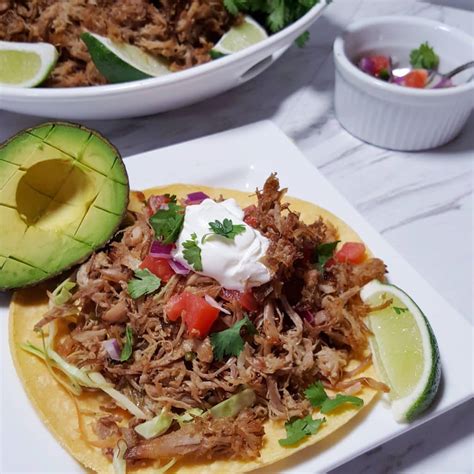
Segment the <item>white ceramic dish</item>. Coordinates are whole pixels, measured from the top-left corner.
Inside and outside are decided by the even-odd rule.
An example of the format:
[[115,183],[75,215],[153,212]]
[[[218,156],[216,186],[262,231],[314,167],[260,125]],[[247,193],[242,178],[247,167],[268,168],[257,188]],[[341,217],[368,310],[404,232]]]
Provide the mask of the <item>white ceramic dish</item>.
[[385,148],[410,151],[433,148],[449,142],[459,133],[469,117],[474,101],[474,81],[465,82],[472,76],[472,69],[455,77],[454,81],[457,87],[427,90],[402,87],[382,81],[360,71],[354,64],[361,56],[374,53],[391,55],[399,60],[402,66],[408,66],[409,51],[428,41],[440,57],[439,71],[444,72],[474,59],[474,41],[472,37],[457,29],[435,21],[414,17],[391,16],[364,20],[350,25],[343,35],[334,42],[334,55],[336,67],[335,100],[336,115],[342,126],[352,134],[366,142]]
[[327,0],[321,0],[318,4],[296,22],[265,40],[253,46],[232,55],[183,71],[160,77],[119,84],[91,87],[69,88],[38,88],[26,89],[7,87],[0,88],[0,109],[21,113],[59,119],[83,120],[90,119],[112,119],[147,115],[165,111],[193,103],[218,94],[242,84],[260,74],[285,52],[295,39],[309,27],[322,13],[327,4]]
[[[261,185],[271,172],[277,171],[283,186],[288,187],[291,195],[317,203],[338,215],[353,227],[376,255],[384,259],[390,271],[391,280],[407,290],[428,316],[439,343],[444,376],[439,399],[433,409],[414,424],[400,425],[395,422],[389,409],[380,400],[370,409],[363,411],[340,432],[317,445],[258,472],[268,474],[283,472],[298,474],[325,472],[372,448],[421,424],[470,398],[473,390],[466,377],[472,370],[472,328],[462,316],[449,306],[440,294],[432,289],[410,266],[357,212],[307,160],[289,139],[269,121],[256,124],[163,149],[152,151],[125,159],[131,185],[138,189],[169,183],[183,182],[241,189],[252,193],[256,187]],[[32,473],[47,472],[78,473],[84,471],[60,446],[37,417],[26,396],[12,364],[7,341],[8,297],[0,295],[0,318],[2,409],[1,424],[3,458],[0,462],[0,472],[25,472]]]

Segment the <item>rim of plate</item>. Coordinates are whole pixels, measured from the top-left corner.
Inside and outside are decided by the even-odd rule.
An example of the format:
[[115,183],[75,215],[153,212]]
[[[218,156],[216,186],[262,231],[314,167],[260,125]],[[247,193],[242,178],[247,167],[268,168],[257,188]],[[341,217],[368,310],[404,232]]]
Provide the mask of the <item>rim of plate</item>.
[[424,26],[436,29],[440,29],[468,44],[474,45],[474,40],[471,36],[459,29],[438,21],[424,18],[415,18],[408,16],[397,15],[393,16],[384,16],[362,20],[353,23],[345,30],[343,34],[337,37],[334,43],[334,56],[337,62],[346,72],[346,73],[365,85],[388,94],[412,97],[441,97],[457,95],[474,88],[474,80],[472,79],[464,84],[456,85],[455,87],[435,89],[421,89],[405,87],[396,87],[392,84],[387,83],[362,72],[346,55],[344,48],[348,36],[356,32],[362,31],[367,28],[376,25],[382,25],[386,23],[398,24],[402,27],[407,24]]
[[311,24],[329,4],[330,0],[320,0],[311,10],[295,22],[264,40],[254,45],[215,61],[210,61],[204,64],[164,76],[116,84],[110,84],[98,86],[86,86],[67,88],[29,88],[5,87],[1,95],[22,99],[27,98],[45,98],[49,99],[58,98],[73,98],[106,96],[124,92],[152,89],[160,85],[183,82],[224,67],[266,49],[279,42],[299,29],[306,24]]

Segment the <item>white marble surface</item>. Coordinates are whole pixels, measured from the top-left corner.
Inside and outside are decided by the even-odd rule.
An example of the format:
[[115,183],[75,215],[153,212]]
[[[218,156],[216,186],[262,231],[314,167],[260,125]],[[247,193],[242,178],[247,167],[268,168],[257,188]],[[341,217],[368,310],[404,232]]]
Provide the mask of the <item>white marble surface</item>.
[[[104,132],[125,156],[176,143],[263,119],[271,119],[293,138],[302,151],[378,230],[383,234],[442,295],[468,319],[472,322],[473,211],[474,114],[470,119],[467,127],[455,141],[435,151],[415,153],[402,153],[384,150],[362,143],[342,130],[334,116],[332,104],[334,67],[331,54],[333,41],[349,22],[365,17],[399,14],[417,15],[442,21],[474,34],[473,0],[434,0],[426,4],[409,0],[335,0],[326,13],[311,29],[311,41],[303,50],[293,47],[275,64],[260,77],[230,92],[196,105],[157,116],[119,121],[92,121],[85,124]],[[332,474],[409,472],[414,473],[468,473],[474,470],[473,447],[474,405],[472,401],[334,470]],[[0,112],[0,142],[22,128],[41,123],[43,119]],[[472,384],[472,374],[466,374],[466,380],[458,382]]]

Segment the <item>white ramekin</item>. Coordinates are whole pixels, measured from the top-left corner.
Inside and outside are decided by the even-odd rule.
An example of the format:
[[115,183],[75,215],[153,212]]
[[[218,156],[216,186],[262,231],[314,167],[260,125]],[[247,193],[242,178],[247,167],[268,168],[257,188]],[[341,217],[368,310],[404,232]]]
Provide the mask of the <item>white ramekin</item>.
[[395,56],[402,65],[408,65],[409,52],[427,40],[440,57],[439,71],[447,71],[474,58],[474,41],[472,37],[459,30],[438,22],[414,17],[393,16],[369,19],[352,24],[334,43],[334,55],[336,68],[335,97],[335,109],[338,120],[345,129],[363,141],[385,148],[410,151],[433,148],[447,143],[459,133],[469,117],[474,101],[474,81],[465,82],[472,76],[472,69],[461,74],[455,79],[456,87],[431,90],[409,88],[387,83],[363,73],[355,64],[362,55],[380,53]]

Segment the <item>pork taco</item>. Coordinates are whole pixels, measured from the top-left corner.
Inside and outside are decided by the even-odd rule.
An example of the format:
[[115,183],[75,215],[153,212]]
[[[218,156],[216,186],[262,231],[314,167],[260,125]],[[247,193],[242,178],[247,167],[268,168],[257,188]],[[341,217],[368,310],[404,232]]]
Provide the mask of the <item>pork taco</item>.
[[246,472],[285,458],[323,439],[366,409],[378,392],[389,390],[374,378],[367,341],[369,332],[363,320],[369,309],[358,296],[361,286],[374,279],[384,280],[385,263],[370,256],[357,235],[339,218],[311,203],[287,197],[273,174],[256,194],[179,184],[132,193],[128,215],[113,240],[83,263],[56,287],[52,284],[16,292],[11,306],[10,335],[14,362],[25,389],[44,422],[60,442],[84,467],[99,472],[181,472]]

